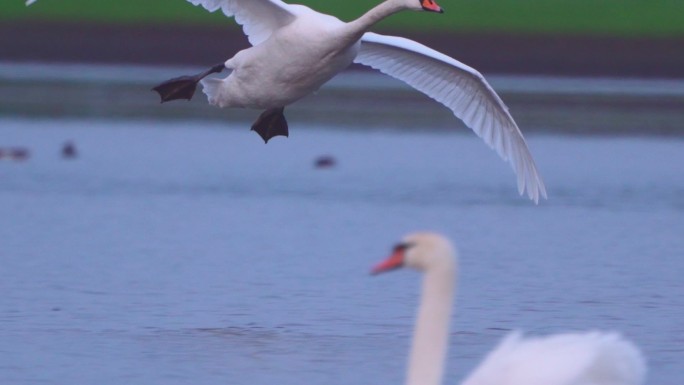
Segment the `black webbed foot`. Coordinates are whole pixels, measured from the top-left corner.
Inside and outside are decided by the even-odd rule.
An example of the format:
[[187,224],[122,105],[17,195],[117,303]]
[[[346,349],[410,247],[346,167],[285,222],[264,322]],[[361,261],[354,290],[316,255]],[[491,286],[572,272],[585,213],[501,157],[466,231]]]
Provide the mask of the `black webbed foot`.
[[284,115],[284,107],[276,108],[265,110],[257,119],[250,129],[257,132],[264,141],[266,143],[272,138],[279,135],[287,137],[289,136],[288,125]]
[[173,100],[184,99],[191,100],[196,90],[198,82],[212,73],[221,73],[225,68],[224,64],[217,64],[206,71],[192,76],[182,76],[168,80],[156,86],[151,90],[158,92],[161,98],[162,103]]
[[184,99],[191,100],[196,90],[199,79],[195,76],[182,76],[168,80],[151,89],[159,93],[162,103],[173,100]]

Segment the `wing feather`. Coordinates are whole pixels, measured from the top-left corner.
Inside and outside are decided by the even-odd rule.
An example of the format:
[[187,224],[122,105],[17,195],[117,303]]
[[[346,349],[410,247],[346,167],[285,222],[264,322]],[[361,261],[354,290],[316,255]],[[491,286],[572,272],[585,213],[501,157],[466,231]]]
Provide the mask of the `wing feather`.
[[544,184],[522,134],[504,103],[480,73],[474,69],[456,60],[409,39],[381,35],[369,32],[363,35],[360,49],[355,62],[375,68],[388,75],[403,81],[446,106],[505,160],[510,163],[517,177],[517,183],[520,194],[526,193],[536,204],[540,196],[546,198],[546,192]]
[[194,5],[203,7],[210,12],[214,12],[220,9],[228,17],[234,17],[237,23],[243,26],[243,30],[252,45],[256,45],[267,39],[276,30],[290,23],[295,17],[292,6],[279,0],[187,0]]

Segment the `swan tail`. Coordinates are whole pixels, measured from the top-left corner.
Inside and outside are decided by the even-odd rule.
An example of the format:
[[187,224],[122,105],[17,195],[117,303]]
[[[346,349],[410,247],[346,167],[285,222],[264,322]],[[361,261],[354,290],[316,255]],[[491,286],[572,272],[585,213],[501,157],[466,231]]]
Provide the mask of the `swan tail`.
[[222,87],[225,81],[225,79],[212,78],[202,79],[201,83],[203,87],[203,92],[207,97],[209,104],[221,107],[227,106],[222,102],[221,93]]

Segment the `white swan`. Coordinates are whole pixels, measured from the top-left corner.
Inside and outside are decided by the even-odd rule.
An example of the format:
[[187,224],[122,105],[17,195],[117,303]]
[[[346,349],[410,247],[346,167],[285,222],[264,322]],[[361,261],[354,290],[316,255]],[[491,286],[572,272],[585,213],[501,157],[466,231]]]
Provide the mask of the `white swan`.
[[[283,114],[284,107],[313,92],[353,62],[364,64],[405,82],[446,106],[504,159],[509,162],[517,176],[518,189],[521,195],[526,191],[529,198],[538,203],[540,196],[546,198],[545,188],[523,136],[504,103],[479,72],[454,59],[411,40],[367,32],[377,22],[401,10],[422,10],[442,13],[442,9],[432,0],[386,0],[355,20],[345,23],[332,16],[319,13],[303,5],[288,4],[278,0],[187,0],[195,5],[200,5],[212,12],[221,9],[226,16],[233,17],[239,23],[253,46],[241,51],[225,62],[195,76],[184,76],[166,81],[153,89],[160,93],[162,101],[191,98],[200,80],[210,103],[222,107],[240,107],[266,110],[251,127],[266,141],[277,135],[288,136],[288,126]],[[233,71],[224,79],[202,79],[212,73],[218,73],[225,69]]]
[[[644,360],[637,347],[614,332],[594,332],[558,334],[546,337],[524,337],[518,332],[510,333],[461,384],[465,385],[638,385],[643,382],[646,371]],[[454,292],[457,260],[455,249],[447,239],[440,235],[429,233],[417,233],[408,236],[395,247],[391,256],[373,268],[372,273],[376,274],[406,266],[422,271],[424,275],[421,300],[414,332],[406,385],[441,385],[448,342],[450,317]]]

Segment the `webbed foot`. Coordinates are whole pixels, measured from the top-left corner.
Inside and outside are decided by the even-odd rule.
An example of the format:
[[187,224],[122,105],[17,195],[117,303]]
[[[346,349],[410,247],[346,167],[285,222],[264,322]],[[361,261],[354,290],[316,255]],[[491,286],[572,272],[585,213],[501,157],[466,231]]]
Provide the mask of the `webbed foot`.
[[289,136],[288,125],[284,115],[284,107],[280,107],[266,110],[259,116],[250,129],[257,132],[264,141],[266,143],[272,138],[279,135],[287,137]]
[[193,76],[182,76],[168,80],[156,86],[151,90],[158,92],[161,98],[162,103],[173,100],[186,99],[191,100],[196,90],[198,82],[207,76],[213,73],[221,73],[225,68],[224,64],[218,64],[205,71]]

